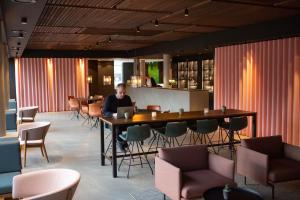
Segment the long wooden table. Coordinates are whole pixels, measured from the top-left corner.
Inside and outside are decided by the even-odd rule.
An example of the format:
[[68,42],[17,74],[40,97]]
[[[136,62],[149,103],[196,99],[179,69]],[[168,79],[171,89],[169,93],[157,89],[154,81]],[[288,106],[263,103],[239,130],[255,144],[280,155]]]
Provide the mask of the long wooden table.
[[[112,155],[110,158],[112,162],[112,173],[113,177],[117,177],[117,157],[116,144],[117,138],[116,127],[121,126],[127,125],[128,126],[133,125],[146,124],[150,124],[160,122],[169,122],[188,121],[206,119],[218,119],[234,117],[247,116],[252,116],[252,137],[256,137],[256,121],[257,113],[253,112],[231,109],[227,109],[224,113],[220,110],[210,110],[209,113],[204,114],[204,111],[199,111],[185,112],[180,116],[178,112],[174,113],[157,113],[157,117],[153,118],[150,113],[135,114],[132,119],[118,119],[106,117],[100,117],[100,143],[101,165],[105,165],[105,157],[106,159],[105,150],[104,127],[104,123],[111,125],[112,135]],[[156,153],[155,151],[147,153]],[[232,140],[234,138],[229,138]]]

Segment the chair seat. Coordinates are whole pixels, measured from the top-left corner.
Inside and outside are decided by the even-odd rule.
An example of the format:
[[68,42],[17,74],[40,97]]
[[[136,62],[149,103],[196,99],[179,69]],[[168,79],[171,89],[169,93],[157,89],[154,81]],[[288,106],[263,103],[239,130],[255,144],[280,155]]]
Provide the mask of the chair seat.
[[23,117],[20,119],[24,122],[33,122],[34,120],[34,118],[30,117]]
[[120,138],[125,141],[127,140],[127,131],[123,131],[122,134],[119,135],[119,139]]
[[228,184],[233,187],[236,187],[236,184],[230,179],[220,175],[210,170],[206,169],[207,170],[200,170],[185,172],[183,174],[183,184],[181,192],[181,196],[186,199],[191,199],[193,198],[202,197],[203,193],[209,189],[220,186],[224,186],[224,185]]
[[20,174],[20,172],[11,172],[9,173],[0,173],[0,194],[8,194],[12,192],[12,183],[13,177]]
[[88,106],[84,106],[84,104],[81,108],[82,112],[88,114],[89,111]]
[[[43,140],[28,140],[27,143],[29,145],[42,144],[43,142]],[[23,145],[25,144],[25,141],[24,140],[20,140],[20,144]]]
[[293,180],[300,179],[300,162],[294,160],[283,158],[279,158],[281,159],[271,159],[270,162],[270,170],[268,175],[268,179],[273,182],[279,182]]

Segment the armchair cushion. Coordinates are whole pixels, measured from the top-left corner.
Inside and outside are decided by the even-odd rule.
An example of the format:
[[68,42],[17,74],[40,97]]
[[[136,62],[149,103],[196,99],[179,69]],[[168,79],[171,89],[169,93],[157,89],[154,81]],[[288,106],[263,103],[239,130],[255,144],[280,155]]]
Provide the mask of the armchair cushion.
[[0,194],[7,194],[12,192],[12,187],[13,177],[20,174],[20,172],[12,172],[8,173],[1,173],[0,176]]
[[220,175],[212,171],[208,170],[198,170],[196,171],[184,172],[183,175],[183,186],[181,192],[181,196],[186,199],[191,199],[199,197],[201,197],[205,191],[209,189],[214,187],[223,186],[227,184],[232,185],[230,186],[235,187],[236,185],[233,180]]
[[284,146],[284,156],[287,158],[300,162],[300,147],[296,146],[295,146],[288,144],[285,143]]
[[159,157],[164,160],[181,169],[183,172],[204,169],[208,169],[208,153],[207,146],[203,145],[196,145],[194,146],[189,146],[170,148],[159,149]]
[[270,168],[269,172],[268,177],[269,180],[275,183],[276,182],[288,181],[293,180],[300,179],[300,162],[297,162],[297,161],[285,158],[280,158],[282,159],[271,159],[270,162]]
[[11,172],[21,171],[21,163],[20,150],[20,146],[19,142],[17,138],[5,138],[0,140],[0,154],[1,162],[0,169],[0,173],[4,173]]
[[283,156],[283,146],[282,139],[280,135],[276,136],[264,137],[259,138],[255,138],[245,139],[241,141],[241,146],[245,147],[269,156],[269,158],[282,158]]

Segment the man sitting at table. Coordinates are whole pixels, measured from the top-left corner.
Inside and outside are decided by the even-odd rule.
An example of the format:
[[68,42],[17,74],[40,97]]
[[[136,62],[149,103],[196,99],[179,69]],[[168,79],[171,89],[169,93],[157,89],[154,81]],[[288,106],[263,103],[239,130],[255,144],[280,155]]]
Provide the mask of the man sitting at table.
[[[123,83],[119,83],[116,88],[116,94],[113,94],[107,97],[105,101],[103,110],[104,116],[108,116],[110,117],[115,113],[117,113],[117,108],[120,107],[124,107],[131,106],[133,105],[131,99],[127,94],[126,96],[126,85]],[[117,137],[117,143],[120,149],[120,150],[124,152],[126,147],[129,145],[121,139],[122,138]],[[118,126],[116,130],[117,135],[122,134],[122,131],[125,131],[127,128],[127,126]]]

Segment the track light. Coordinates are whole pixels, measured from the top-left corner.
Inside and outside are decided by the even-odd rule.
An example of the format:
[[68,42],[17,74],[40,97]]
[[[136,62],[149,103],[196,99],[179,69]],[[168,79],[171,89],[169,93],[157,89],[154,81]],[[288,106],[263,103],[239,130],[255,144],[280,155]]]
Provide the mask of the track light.
[[27,24],[27,17],[22,17],[21,20],[21,24],[25,24],[23,25]]
[[155,24],[154,22],[155,27],[158,27],[159,25],[158,21],[159,20],[155,19]]
[[136,31],[137,33],[141,32],[140,28],[138,27],[137,26]]
[[21,42],[18,42],[17,45],[20,46],[21,44]]
[[111,37],[109,37],[108,42],[111,43],[112,41]]
[[23,32],[20,32],[17,37],[17,38],[21,39],[25,37],[24,36]]
[[184,16],[187,16],[185,17],[189,16],[189,12],[187,8],[186,8],[184,12]]
[[36,3],[38,1],[34,0],[11,0],[12,2],[17,3],[30,4]]

